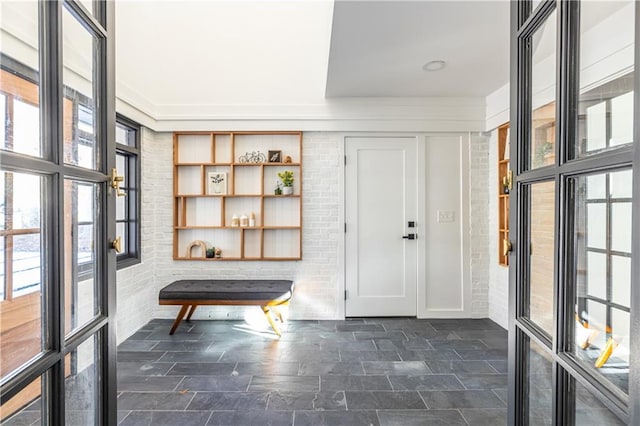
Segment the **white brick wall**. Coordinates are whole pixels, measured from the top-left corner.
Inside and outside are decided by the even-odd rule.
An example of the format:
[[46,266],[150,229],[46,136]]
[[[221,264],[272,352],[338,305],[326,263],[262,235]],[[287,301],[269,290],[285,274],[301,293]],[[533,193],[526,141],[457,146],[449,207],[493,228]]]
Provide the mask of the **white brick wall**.
[[[158,133],[152,146],[156,168],[148,177],[151,181],[145,192],[149,191],[154,205],[157,225],[153,235],[156,259],[153,295],[154,313],[156,317],[174,317],[177,308],[157,306],[157,294],[161,288],[175,280],[193,278],[269,278],[290,279],[296,282],[295,302],[291,306],[289,314],[291,319],[335,319],[338,314],[338,295],[339,247],[343,220],[339,217],[342,198],[339,179],[341,171],[340,138],[337,134],[305,132],[303,139],[303,231],[302,240],[303,260],[282,262],[275,261],[263,262],[220,262],[174,261],[172,257],[173,230],[172,157],[172,133]],[[193,318],[240,318],[247,310],[255,311],[258,307],[200,307]]]
[[498,236],[498,202],[496,194],[498,193],[497,182],[498,182],[497,169],[498,154],[497,151],[497,129],[491,133],[489,144],[489,173],[487,186],[490,187],[489,220],[489,233],[490,237],[488,242],[489,258],[489,293],[488,297],[489,303],[489,318],[505,328],[508,326],[508,268],[498,265],[498,249],[499,245]]
[[157,160],[154,152],[155,133],[143,127],[141,134],[141,183],[143,190],[141,194],[141,263],[118,271],[116,276],[117,288],[117,339],[120,343],[153,318],[153,310],[157,302],[157,295],[154,291],[155,248],[154,237],[156,225],[153,191],[155,187],[154,179]]
[[477,317],[487,317],[489,309],[489,254],[488,250],[490,234],[490,230],[488,222],[490,196],[492,187],[488,184],[490,164],[489,157],[489,137],[482,135],[476,134],[471,136],[470,142],[469,201],[470,222],[471,275],[472,297],[472,316]]

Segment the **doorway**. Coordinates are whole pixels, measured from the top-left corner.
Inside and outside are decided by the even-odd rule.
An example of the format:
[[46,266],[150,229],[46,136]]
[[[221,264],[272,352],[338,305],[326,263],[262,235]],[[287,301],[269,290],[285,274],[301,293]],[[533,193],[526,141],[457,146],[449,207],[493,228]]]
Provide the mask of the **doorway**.
[[345,142],[345,236],[345,312],[347,317],[362,316],[417,316],[417,281],[418,249],[417,241],[419,237],[417,225],[418,211],[418,168],[417,137],[346,137]]

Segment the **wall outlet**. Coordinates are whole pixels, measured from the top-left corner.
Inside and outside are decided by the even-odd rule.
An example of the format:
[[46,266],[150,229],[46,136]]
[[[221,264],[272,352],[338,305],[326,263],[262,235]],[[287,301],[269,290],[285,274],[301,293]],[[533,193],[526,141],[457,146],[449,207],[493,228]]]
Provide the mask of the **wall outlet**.
[[455,212],[453,211],[442,211],[438,210],[437,213],[437,222],[440,223],[450,223],[455,221]]

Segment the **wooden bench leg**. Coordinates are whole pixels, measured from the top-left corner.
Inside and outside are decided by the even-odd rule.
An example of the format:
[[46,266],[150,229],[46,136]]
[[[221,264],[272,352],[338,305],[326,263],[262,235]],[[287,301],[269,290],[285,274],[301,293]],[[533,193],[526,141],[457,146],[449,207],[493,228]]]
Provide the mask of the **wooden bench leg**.
[[263,306],[262,309],[270,325],[276,334],[280,337],[281,337],[281,333],[274,321],[271,315],[271,314],[270,310],[268,306]]
[[173,335],[175,331],[184,317],[186,312],[189,307],[189,305],[182,305],[180,310],[174,322],[169,334]]
[[188,314],[186,318],[187,321],[191,321],[190,320],[195,310],[198,305],[194,305],[196,304],[192,305],[191,304],[191,309],[190,309]]

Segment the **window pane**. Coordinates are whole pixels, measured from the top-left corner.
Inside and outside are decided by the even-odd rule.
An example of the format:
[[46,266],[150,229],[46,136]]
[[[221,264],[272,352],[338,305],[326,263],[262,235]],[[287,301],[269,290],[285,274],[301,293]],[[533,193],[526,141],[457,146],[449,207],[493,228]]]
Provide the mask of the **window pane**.
[[586,388],[574,379],[571,379],[570,393],[575,402],[575,418],[574,426],[622,426],[626,424],[620,420],[605,406]]
[[524,393],[528,396],[529,414],[528,412],[529,424],[536,425],[551,424],[552,414],[552,367],[551,358],[542,347],[533,341],[529,341],[527,375],[526,385],[529,391]]
[[579,102],[578,107],[578,139],[570,156],[574,158],[589,155],[631,143],[633,135],[633,70],[634,60],[634,0],[618,0],[614,1],[590,1],[580,2]]
[[81,344],[66,358],[65,406],[66,425],[91,425],[98,424],[96,416],[99,411],[96,403],[99,399],[99,368],[100,364],[99,347],[99,339],[94,335]]
[[71,14],[65,7],[63,11],[63,83],[65,87],[65,99],[63,103],[65,119],[64,140],[64,162],[86,168],[95,169],[98,162],[96,103],[94,97],[94,85],[95,63],[97,41]]
[[[38,1],[1,1],[0,6],[0,52],[4,55],[0,56],[0,90],[2,94],[0,101],[0,149],[7,150],[38,157],[42,156],[43,152],[40,137],[39,106],[39,88],[37,83],[39,76]],[[7,69],[18,71],[10,74]]]
[[136,147],[136,129],[131,128],[121,123],[117,123],[116,128],[116,143],[119,144],[126,145],[132,147]]
[[41,149],[39,123],[39,110],[37,106],[33,105],[14,99],[13,104],[13,151],[37,157],[41,156]]
[[31,293],[41,291],[41,278],[42,274],[41,267],[41,238],[39,233],[28,235],[17,235],[13,237],[13,276],[12,280],[13,290],[13,297],[16,298]]
[[[576,310],[572,351],[577,359],[626,392],[628,386],[631,262],[631,191],[632,175],[631,169],[574,178],[571,182],[574,193],[574,249],[573,272],[577,284],[575,300]],[[591,184],[597,184],[596,192],[601,192],[604,186],[604,198],[592,199],[588,196],[592,191]]]
[[0,420],[3,425],[37,425],[41,424],[42,413],[44,412],[44,401],[41,397],[43,380],[46,376],[42,376],[37,378],[0,407]]
[[554,231],[555,189],[555,182],[545,182],[530,185],[528,189],[529,201],[529,240],[530,244],[528,288],[529,294],[529,318],[550,335],[553,335],[553,303],[554,297],[553,293],[554,273]]
[[65,213],[64,223],[65,229],[64,235],[65,241],[65,296],[66,306],[70,307],[65,318],[65,330],[67,334],[85,324],[96,316],[99,312],[97,285],[96,279],[99,275],[97,269],[97,228],[93,225],[98,222],[97,202],[99,195],[99,189],[98,185],[66,179],[65,186],[64,209]]
[[44,275],[43,261],[45,254],[41,239],[42,184],[43,178],[37,176],[3,171],[0,188],[0,211],[4,212],[3,219],[4,236],[0,240],[1,245],[2,301],[0,305],[0,376],[4,377],[18,369],[23,368],[29,361],[42,352],[46,344],[42,321],[43,316],[42,279]]
[[554,11],[533,35],[530,40],[531,66],[531,82],[530,86],[531,106],[531,116],[530,120],[531,130],[529,149],[529,157],[528,168],[533,169],[553,164],[555,163],[555,136],[556,108],[555,103],[556,73],[556,12]]

